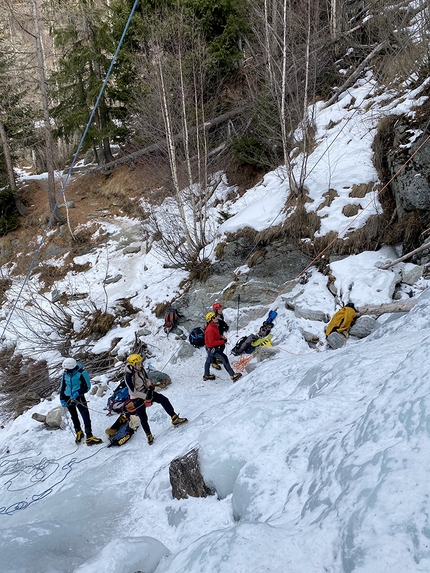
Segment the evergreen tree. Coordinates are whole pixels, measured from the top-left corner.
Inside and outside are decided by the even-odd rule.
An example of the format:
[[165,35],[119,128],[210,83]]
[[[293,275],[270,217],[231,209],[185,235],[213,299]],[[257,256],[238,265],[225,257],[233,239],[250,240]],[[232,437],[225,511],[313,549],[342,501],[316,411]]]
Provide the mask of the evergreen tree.
[[[52,96],[57,103],[52,110],[52,114],[56,121],[58,132],[67,139],[83,132],[98,96],[116,48],[117,43],[112,29],[111,12],[107,3],[102,0],[92,2],[87,0],[78,0],[72,5],[55,0],[62,17],[55,20],[52,31],[56,48],[60,50],[58,68],[51,76]],[[124,80],[117,82],[113,73],[101,98],[83,148],[93,147],[99,163],[103,164],[112,160],[111,144],[122,140],[126,131],[124,127],[124,103],[127,99],[127,92],[123,88]]]
[[14,169],[14,165],[17,157],[22,154],[23,147],[30,147],[34,142],[34,127],[31,110],[28,104],[24,103],[25,92],[21,83],[20,77],[15,73],[16,69],[12,57],[7,54],[3,38],[0,38],[0,81],[0,186],[2,190],[0,200],[0,234],[4,234],[17,225],[17,215],[18,211],[23,215],[27,214],[26,209],[17,196]]

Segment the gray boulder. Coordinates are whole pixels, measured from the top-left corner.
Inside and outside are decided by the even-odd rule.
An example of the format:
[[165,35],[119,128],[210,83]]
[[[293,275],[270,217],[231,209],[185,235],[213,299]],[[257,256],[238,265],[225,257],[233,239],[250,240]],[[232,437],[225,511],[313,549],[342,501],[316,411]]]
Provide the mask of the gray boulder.
[[62,428],[64,424],[63,421],[64,409],[60,406],[54,408],[47,413],[45,422],[48,427],[53,428]]
[[360,339],[368,336],[376,328],[377,324],[376,320],[369,316],[362,316],[357,318],[357,319],[350,329],[349,333],[350,335]]
[[328,322],[328,316],[325,312],[307,307],[296,305],[294,309],[295,316],[313,321]]
[[409,263],[404,265],[403,265],[401,273],[402,273],[402,282],[406,284],[411,286],[415,284],[423,275],[424,268],[421,266]]
[[332,332],[327,338],[327,345],[332,349],[336,349],[340,348],[344,346],[346,342],[346,337],[336,332]]
[[160,371],[155,370],[152,370],[148,371],[148,378],[152,381],[155,386],[164,388],[169,385],[171,384],[171,379],[169,375]]

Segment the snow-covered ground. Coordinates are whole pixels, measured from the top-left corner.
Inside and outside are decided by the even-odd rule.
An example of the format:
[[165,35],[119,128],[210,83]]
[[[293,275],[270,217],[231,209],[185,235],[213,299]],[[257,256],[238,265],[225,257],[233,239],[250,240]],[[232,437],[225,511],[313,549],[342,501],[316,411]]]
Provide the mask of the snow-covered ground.
[[[137,571],[163,573],[323,573],[429,573],[430,535],[428,482],[430,475],[430,383],[427,344],[430,338],[430,292],[423,278],[410,288],[418,304],[407,314],[382,315],[374,332],[362,341],[349,339],[341,350],[311,349],[300,334],[300,328],[313,330],[323,336],[324,324],[301,319],[285,308],[285,295],[281,294],[271,307],[277,309],[273,341],[279,352],[233,385],[225,370],[216,373],[216,381],[202,382],[204,350],[196,350],[191,358],[177,359],[184,341],[163,334],[162,324],[149,310],[158,302],[172,299],[185,275],[164,267],[159,254],[142,252],[124,256],[111,241],[101,252],[80,257],[78,263],[91,262],[90,272],[71,275],[57,285],[58,290],[87,291],[99,305],[138,293],[132,304],[143,309],[128,327],[114,329],[93,348],[99,353],[111,348],[111,339],[122,337],[117,349],[124,357],[133,343],[135,331],[144,325],[152,334],[143,338],[152,353],[151,366],[171,375],[173,383],[164,392],[180,415],[189,417],[188,425],[174,429],[162,408],[154,404],[148,411],[155,444],[149,448],[141,429],[121,448],[108,448],[104,431],[114,420],[105,416],[106,397],[88,396],[94,433],[106,440],[102,447],[75,446],[70,420],[66,430],[49,431],[30,418],[33,412],[45,413],[60,403],[57,394],[0,429],[0,573],[133,573]],[[393,278],[398,269],[382,270],[376,266],[396,253],[385,248],[377,253],[363,253],[332,264],[341,300],[374,305],[391,301]],[[236,213],[219,228],[215,243],[225,233],[247,225],[261,229],[277,218],[288,190],[277,172],[267,175],[262,183],[242,197],[240,205],[229,205],[229,213]],[[339,105],[330,108],[341,130],[330,146],[330,154],[342,158],[330,164],[330,187],[341,189],[374,180],[370,150],[359,136],[351,138],[348,163]],[[203,476],[218,494],[207,498],[172,499],[168,469],[171,460],[198,446]],[[297,300],[306,306],[311,301],[325,314],[332,315],[336,306],[322,275],[314,269],[307,283],[296,287]],[[236,333],[237,308],[222,300],[231,327],[228,351],[239,336],[257,331],[268,309],[255,308],[255,319]],[[378,117],[376,99],[372,111],[353,114],[347,127],[353,134],[367,134]],[[326,223],[327,230],[344,230],[343,201],[333,201]],[[8,327],[8,337],[14,336],[19,348],[29,344],[21,337],[22,318],[18,312]],[[329,167],[315,157],[311,162],[316,182]],[[115,234],[133,222],[123,219],[104,224]],[[103,288],[104,276],[120,272],[124,278]],[[348,92],[360,102],[363,86],[359,84]],[[62,362],[58,353],[45,351],[50,362]],[[329,111],[323,109],[324,117],[318,125],[329,125]],[[315,206],[323,199],[311,188]],[[360,162],[361,180],[351,168]],[[12,298],[2,311],[11,308]]]

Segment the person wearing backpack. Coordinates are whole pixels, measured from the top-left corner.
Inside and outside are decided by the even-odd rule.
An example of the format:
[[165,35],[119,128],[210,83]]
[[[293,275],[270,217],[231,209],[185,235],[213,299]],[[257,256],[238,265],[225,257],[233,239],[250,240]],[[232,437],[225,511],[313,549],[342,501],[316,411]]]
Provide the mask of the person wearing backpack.
[[331,333],[335,332],[342,333],[348,331],[356,319],[358,315],[355,307],[353,303],[348,303],[336,312],[328,324],[325,331],[326,337],[328,337]]
[[149,445],[154,444],[154,439],[149,426],[146,408],[151,406],[153,402],[160,404],[171,418],[171,422],[174,427],[177,427],[188,422],[188,419],[179,417],[175,412],[173,407],[168,398],[163,395],[156,392],[152,383],[143,367],[143,358],[138,354],[131,354],[127,359],[127,363],[125,367],[125,382],[128,388],[131,399],[136,410],[136,415],[139,417]]
[[205,317],[207,324],[205,331],[205,344],[207,352],[207,356],[204,368],[204,373],[203,380],[214,380],[215,376],[210,374],[210,365],[214,358],[219,358],[230,376],[233,382],[237,381],[243,375],[239,372],[235,373],[230,364],[228,358],[224,352],[225,346],[227,340],[225,336],[221,336],[218,327],[219,316],[214,312],[208,312]]
[[[225,333],[229,330],[229,325],[225,322],[223,314],[223,308],[221,304],[217,300],[212,306],[213,311],[218,317],[218,329],[221,337],[223,337]],[[222,360],[213,356],[211,363],[211,367],[217,370],[221,370]]]
[[222,336],[229,330],[229,326],[224,319],[223,312],[223,306],[217,300],[212,306],[212,308],[213,312],[217,315],[218,319],[218,328],[221,336]]
[[91,386],[89,375],[87,371],[73,358],[67,358],[62,362],[63,372],[60,388],[60,403],[70,413],[76,434],[75,442],[78,444],[83,440],[84,436],[78,415],[78,410],[82,418],[84,425],[86,438],[85,443],[88,445],[101,444],[102,440],[92,435],[91,422],[87,403],[85,397],[85,393],[89,391]]

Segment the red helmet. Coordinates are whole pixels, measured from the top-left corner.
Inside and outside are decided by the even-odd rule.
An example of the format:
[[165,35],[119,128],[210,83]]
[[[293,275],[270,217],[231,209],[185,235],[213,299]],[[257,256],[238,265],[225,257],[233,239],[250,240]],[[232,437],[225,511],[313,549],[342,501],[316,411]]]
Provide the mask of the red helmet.
[[212,306],[212,309],[215,311],[219,310],[223,308],[222,306],[219,302],[215,302]]

